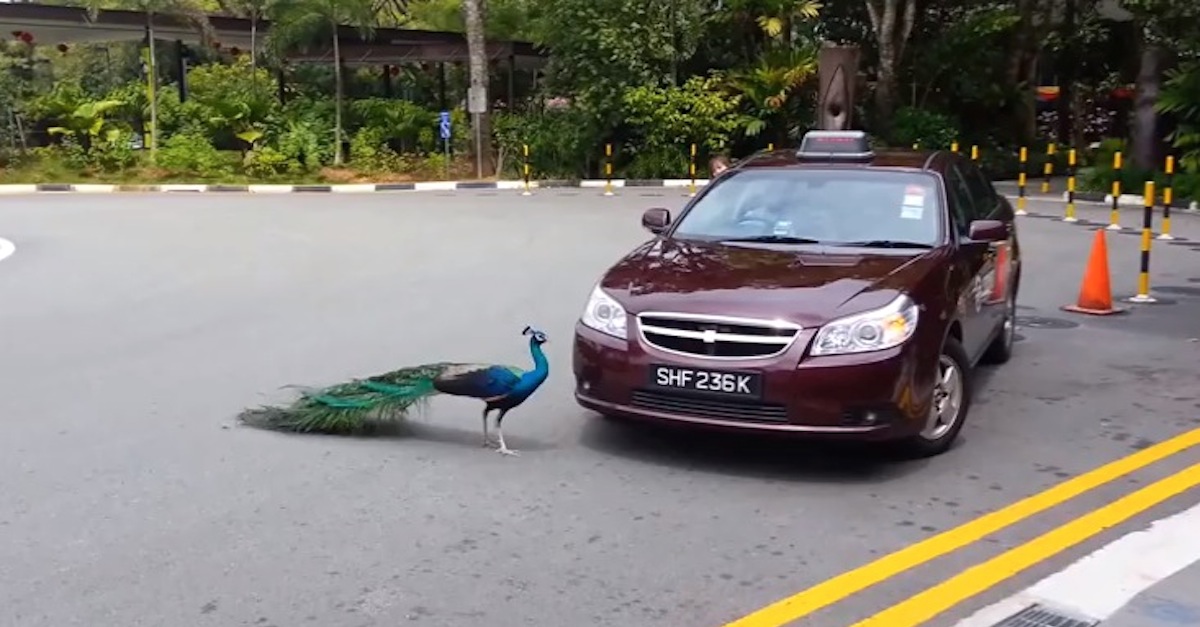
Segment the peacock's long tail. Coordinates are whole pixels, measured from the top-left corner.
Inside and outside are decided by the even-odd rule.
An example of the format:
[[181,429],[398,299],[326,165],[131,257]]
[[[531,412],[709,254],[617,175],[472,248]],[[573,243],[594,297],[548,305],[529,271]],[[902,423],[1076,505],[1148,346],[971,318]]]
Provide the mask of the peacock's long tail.
[[305,389],[297,400],[286,406],[265,406],[244,410],[238,419],[245,424],[259,428],[286,431],[347,434],[361,431],[372,425],[405,417],[411,409],[439,392],[434,388],[433,380],[451,364],[445,363],[435,363],[400,369],[319,389]]

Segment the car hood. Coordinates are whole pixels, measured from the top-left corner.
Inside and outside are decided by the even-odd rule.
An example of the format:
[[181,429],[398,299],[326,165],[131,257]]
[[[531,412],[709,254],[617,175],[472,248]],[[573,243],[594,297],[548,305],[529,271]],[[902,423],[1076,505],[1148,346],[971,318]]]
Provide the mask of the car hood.
[[781,318],[806,326],[823,324],[842,315],[885,304],[900,291],[910,292],[938,264],[938,250],[900,250],[872,251],[754,244],[734,245],[657,238],[637,248],[611,268],[600,284],[630,312],[665,311],[763,318]]

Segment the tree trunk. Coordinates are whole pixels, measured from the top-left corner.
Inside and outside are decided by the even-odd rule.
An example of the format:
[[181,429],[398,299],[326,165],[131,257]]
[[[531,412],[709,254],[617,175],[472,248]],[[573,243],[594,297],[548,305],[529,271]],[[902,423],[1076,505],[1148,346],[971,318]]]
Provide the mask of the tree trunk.
[[342,142],[342,117],[343,95],[343,85],[338,28],[337,20],[333,20],[332,24],[333,30],[333,42],[335,85],[335,96],[334,165],[339,166],[343,165]]
[[852,128],[856,85],[858,76],[859,50],[858,46],[838,46],[826,44],[820,51],[818,57],[818,73],[819,77],[818,96],[817,127],[823,130],[844,130]]
[[1077,72],[1077,46],[1075,42],[1076,16],[1077,12],[1076,7],[1077,0],[1066,0],[1061,34],[1065,43],[1059,63],[1059,92],[1057,101],[1057,138],[1059,143],[1068,149],[1076,146],[1073,142],[1073,123],[1074,83]]
[[[1015,28],[1013,45],[1010,55],[1010,61],[1006,72],[1009,85],[1013,86],[1019,94],[1019,101],[1015,104],[1012,130],[1021,144],[1027,145],[1035,141],[1037,133],[1036,92],[1038,73],[1038,59],[1041,42],[1051,21],[1048,16],[1050,10],[1049,3],[1043,4],[1038,0],[1018,0],[1017,7],[1019,21]],[[1037,18],[1039,14],[1048,15],[1039,22]]]
[[1134,107],[1134,119],[1130,157],[1132,163],[1136,168],[1153,169],[1158,165],[1160,153],[1161,139],[1159,132],[1159,115],[1155,108],[1161,87],[1166,52],[1156,44],[1147,42],[1143,44],[1136,84]]
[[252,82],[256,87],[257,49],[257,30],[258,14],[256,10],[252,10],[251,17],[251,60]]
[[[483,88],[485,95],[489,84],[485,34],[486,0],[464,0],[463,5],[468,55],[470,86],[474,88]],[[476,115],[477,125],[475,131],[480,143],[473,148],[473,155],[481,164],[481,175],[487,177],[494,174],[494,165],[491,148],[491,129],[489,112],[485,111]]]
[[147,12],[148,60],[147,66],[148,76],[150,114],[151,118],[150,122],[149,145],[151,163],[155,163],[158,134],[157,119],[158,106],[157,99],[157,81],[155,35],[153,25],[153,12]]
[[916,0],[865,0],[878,51],[878,64],[877,81],[874,95],[876,128],[886,137],[890,132],[897,103],[898,82],[897,73],[898,68],[903,59],[904,49],[914,26],[916,10]]

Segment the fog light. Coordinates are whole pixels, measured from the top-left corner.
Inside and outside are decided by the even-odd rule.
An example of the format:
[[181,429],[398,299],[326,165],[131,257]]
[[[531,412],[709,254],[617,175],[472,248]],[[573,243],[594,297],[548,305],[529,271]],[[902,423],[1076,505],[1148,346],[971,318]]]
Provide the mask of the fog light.
[[878,426],[886,424],[890,421],[892,414],[888,410],[879,408],[873,408],[869,409],[860,409],[848,410],[843,413],[842,420],[843,426],[860,427],[867,427]]

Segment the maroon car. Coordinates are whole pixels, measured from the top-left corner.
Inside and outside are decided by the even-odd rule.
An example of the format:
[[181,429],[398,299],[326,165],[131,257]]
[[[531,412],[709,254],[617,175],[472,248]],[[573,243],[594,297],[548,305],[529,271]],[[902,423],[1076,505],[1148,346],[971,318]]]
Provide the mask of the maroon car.
[[684,207],[674,222],[666,208],[648,209],[641,224],[656,235],[610,268],[596,285],[576,327],[573,356],[577,402],[605,416],[759,432],[897,442],[916,455],[935,455],[948,449],[959,433],[971,402],[971,373],[979,362],[1003,363],[1011,356],[1021,263],[1012,207],[976,165],[955,152],[873,151],[863,132],[810,131],[798,149],[758,153],[721,173]]

